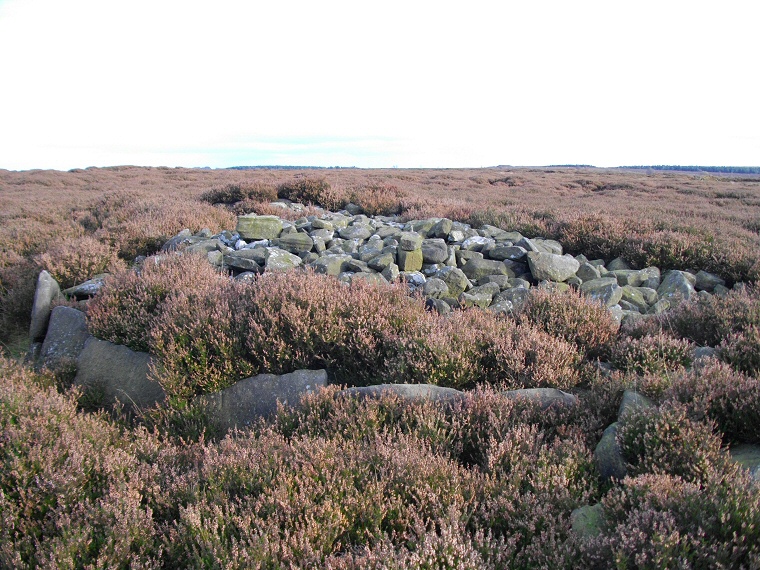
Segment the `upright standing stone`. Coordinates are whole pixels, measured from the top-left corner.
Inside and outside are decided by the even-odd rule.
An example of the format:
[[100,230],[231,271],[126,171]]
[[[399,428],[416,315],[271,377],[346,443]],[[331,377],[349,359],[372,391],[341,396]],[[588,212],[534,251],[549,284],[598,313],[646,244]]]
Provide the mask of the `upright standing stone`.
[[61,295],[59,285],[55,280],[47,271],[43,270],[38,276],[31,317],[30,331],[29,334],[31,342],[41,342],[45,336],[50,318],[52,302]]

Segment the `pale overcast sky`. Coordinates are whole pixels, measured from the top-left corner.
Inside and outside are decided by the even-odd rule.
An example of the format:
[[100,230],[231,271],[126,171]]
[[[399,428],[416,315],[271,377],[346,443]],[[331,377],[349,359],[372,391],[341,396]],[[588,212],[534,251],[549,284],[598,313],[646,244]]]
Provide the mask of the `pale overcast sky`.
[[760,165],[760,93],[758,87],[760,1],[488,1],[350,1],[0,0],[0,169],[69,168],[130,164],[178,166],[293,165],[379,167],[473,167],[499,165],[591,164],[601,166],[645,164]]

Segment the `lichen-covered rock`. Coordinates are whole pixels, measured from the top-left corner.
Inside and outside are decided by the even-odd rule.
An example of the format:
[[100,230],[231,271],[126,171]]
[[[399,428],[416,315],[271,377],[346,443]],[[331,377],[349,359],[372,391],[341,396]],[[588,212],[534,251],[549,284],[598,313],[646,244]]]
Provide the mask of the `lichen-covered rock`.
[[67,360],[74,361],[78,358],[87,340],[90,336],[87,327],[85,316],[83,312],[73,308],[64,306],[59,306],[52,309],[48,330],[39,355],[39,365],[55,370],[59,363]]
[[557,282],[561,282],[565,281],[576,273],[580,266],[580,264],[576,259],[569,255],[558,255],[551,253],[529,251],[527,254],[528,263],[531,273],[537,281],[546,280]]
[[109,274],[100,274],[78,285],[69,288],[63,291],[66,296],[74,298],[78,300],[85,300],[94,297],[102,288],[108,275]]
[[571,528],[576,535],[582,538],[593,538],[598,536],[603,532],[604,515],[603,506],[599,503],[592,505],[587,505],[574,509],[571,513]]
[[470,280],[478,280],[484,277],[492,275],[506,275],[513,277],[507,267],[503,262],[494,260],[480,259],[473,258],[468,261],[461,270]]
[[294,254],[276,247],[271,247],[266,249],[268,250],[268,255],[265,264],[266,271],[287,271],[302,264],[302,259],[298,256]]
[[353,260],[352,256],[343,254],[345,255],[325,255],[311,264],[315,271],[315,272],[334,276],[336,277],[346,270],[346,266],[348,262]]
[[696,280],[695,289],[698,291],[704,291],[713,292],[718,285],[725,286],[725,280],[714,274],[701,270],[696,275]]
[[307,233],[295,232],[297,233],[284,234],[279,238],[272,241],[272,245],[291,253],[296,254],[304,253],[312,251],[314,244],[313,240]]
[[244,271],[261,272],[269,256],[269,248],[261,247],[260,248],[242,249],[223,256],[224,265],[235,269]]
[[410,272],[415,272],[421,270],[423,263],[423,253],[421,249],[408,250],[403,248],[403,242],[402,247],[397,250],[397,265],[401,271]]
[[616,422],[606,428],[600,441],[594,451],[594,458],[596,462],[598,470],[603,480],[621,480],[626,476],[627,472],[626,462],[623,457],[617,438],[618,423]]
[[423,263],[428,264],[434,264],[443,263],[449,258],[449,250],[446,243],[443,239],[435,238],[430,239],[426,239],[422,241],[421,249],[423,256]]
[[622,299],[623,293],[623,288],[619,287],[616,277],[603,277],[601,278],[584,282],[580,288],[581,292],[594,301],[598,301],[608,307],[614,306]]
[[238,216],[236,230],[243,240],[253,240],[274,239],[279,237],[283,229],[283,223],[281,219],[276,216],[268,215],[259,216],[255,214],[246,214],[248,215]]
[[672,301],[689,300],[697,294],[694,285],[696,278],[685,272],[676,270],[671,270],[666,272],[662,276],[662,281],[657,291],[660,298]]
[[52,302],[61,295],[60,288],[57,282],[47,271],[43,270],[38,276],[31,315],[31,319],[29,337],[32,342],[41,342],[45,336],[50,318]]
[[400,249],[406,251],[414,251],[420,249],[422,245],[423,241],[423,237],[415,232],[404,232],[400,234],[399,241]]
[[472,285],[463,271],[458,268],[452,267],[446,267],[439,270],[435,275],[435,277],[445,282],[449,290],[450,296],[457,296],[472,287]]

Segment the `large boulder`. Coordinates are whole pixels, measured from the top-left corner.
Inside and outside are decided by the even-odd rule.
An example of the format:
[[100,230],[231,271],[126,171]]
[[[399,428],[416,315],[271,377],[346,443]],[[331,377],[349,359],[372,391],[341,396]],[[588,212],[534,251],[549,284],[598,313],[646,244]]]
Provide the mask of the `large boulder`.
[[288,406],[298,405],[302,396],[327,385],[328,380],[326,370],[298,370],[291,373],[282,375],[262,374],[244,379],[219,392],[200,396],[196,400],[203,408],[215,425],[224,430],[249,426],[260,418],[270,417],[276,412],[278,402]]
[[88,390],[99,393],[103,405],[112,405],[118,400],[129,408],[143,409],[155,406],[165,399],[165,394],[160,384],[150,378],[151,358],[147,353],[133,351],[127,347],[90,337],[86,341],[77,361],[77,372],[74,383]]
[[265,265],[267,271],[285,271],[301,265],[302,259],[298,256],[285,250],[274,247],[267,248],[268,254]]
[[704,271],[700,271],[695,275],[696,281],[695,289],[699,291],[704,291],[713,292],[717,285],[725,286],[725,280],[714,274]]
[[618,412],[618,419],[636,410],[655,408],[655,405],[650,398],[634,390],[626,389],[623,394]]
[[[462,269],[463,273],[471,280],[478,280],[484,277],[492,275],[509,275],[510,272],[505,264],[501,261],[472,258],[466,263]],[[509,276],[514,278],[514,275]]]
[[400,270],[407,272],[415,272],[421,270],[423,265],[423,253],[421,249],[407,250],[402,247],[397,250],[397,263]]
[[243,240],[250,240],[275,239],[279,237],[283,229],[283,224],[281,219],[277,216],[267,215],[259,216],[255,214],[246,214],[248,215],[238,216],[236,230]]
[[426,384],[382,384],[372,386],[348,388],[337,393],[336,397],[355,397],[362,400],[379,398],[387,392],[397,396],[402,400],[412,402],[427,401],[451,403],[461,400],[465,397],[464,393],[455,389]]
[[594,458],[596,462],[598,470],[603,480],[621,480],[626,476],[627,472],[626,462],[623,457],[617,438],[618,423],[616,422],[609,426],[605,430],[601,439],[594,451]]
[[581,265],[576,259],[569,255],[558,255],[551,253],[529,251],[527,254],[528,263],[531,273],[535,279],[539,281],[546,280],[558,282],[563,282],[575,275]]
[[53,301],[61,296],[60,287],[54,278],[45,270],[42,270],[38,276],[31,315],[31,321],[29,334],[31,342],[39,342],[43,340],[47,330],[51,312],[51,306]]
[[577,508],[572,511],[570,516],[571,522],[571,527],[574,533],[581,538],[593,538],[600,535],[603,530],[604,516],[604,512],[602,504],[598,503],[594,505],[587,505]]
[[314,246],[314,241],[308,234],[300,232],[283,234],[277,239],[273,240],[272,245],[294,254],[305,253],[310,252]]
[[52,310],[47,334],[41,348],[40,359],[40,365],[54,370],[58,365],[66,361],[76,361],[84,347],[85,343],[90,336],[87,327],[85,316],[83,312],[73,308],[59,305]]
[[623,288],[618,285],[618,280],[614,277],[603,277],[601,278],[592,280],[583,283],[580,288],[581,292],[594,301],[598,301],[608,307],[614,306],[622,299],[623,293]]
[[696,280],[694,276],[678,270],[671,270],[663,273],[661,283],[657,290],[657,292],[660,298],[672,301],[683,300],[689,300],[696,295],[696,291],[694,287]]
[[353,257],[349,255],[325,255],[311,264],[315,271],[315,272],[329,275],[337,277],[345,270],[348,263],[353,260]]
[[85,300],[94,297],[103,287],[108,274],[100,274],[78,285],[76,285],[63,291],[69,298],[73,297],[77,300]]
[[442,238],[424,239],[421,246],[423,257],[423,263],[432,264],[445,263],[449,256],[449,252],[447,244]]
[[444,267],[435,274],[435,277],[442,280],[447,285],[450,296],[455,297],[472,287],[471,284],[467,277],[461,269],[454,267]]
[[419,234],[415,232],[402,232],[399,238],[399,243],[401,250],[412,251],[420,249],[422,245],[423,241],[423,237]]
[[223,261],[226,266],[239,270],[244,271],[261,272],[269,256],[269,248],[261,247],[247,249],[242,249],[223,256]]

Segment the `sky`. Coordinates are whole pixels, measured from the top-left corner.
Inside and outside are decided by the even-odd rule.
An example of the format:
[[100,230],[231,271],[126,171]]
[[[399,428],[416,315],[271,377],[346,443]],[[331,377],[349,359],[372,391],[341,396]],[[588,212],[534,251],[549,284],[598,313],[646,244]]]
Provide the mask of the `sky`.
[[597,166],[666,164],[760,166],[760,81],[758,77],[760,2],[752,1],[488,1],[366,0],[362,1],[240,0],[0,0],[0,168],[15,170],[123,165],[207,167],[219,168],[242,165],[293,165],[379,167],[478,167],[506,165],[591,164]]

